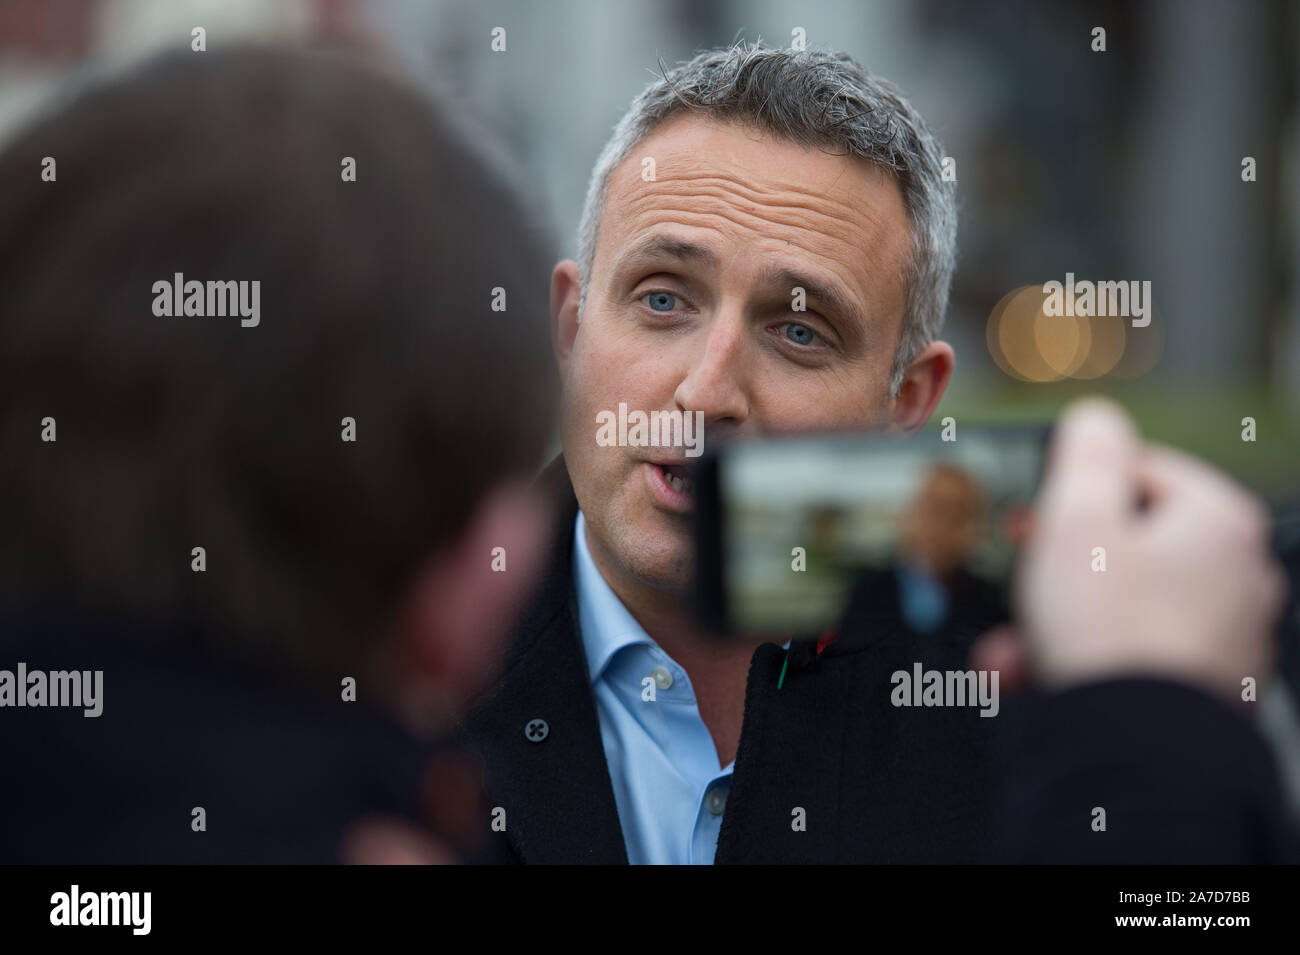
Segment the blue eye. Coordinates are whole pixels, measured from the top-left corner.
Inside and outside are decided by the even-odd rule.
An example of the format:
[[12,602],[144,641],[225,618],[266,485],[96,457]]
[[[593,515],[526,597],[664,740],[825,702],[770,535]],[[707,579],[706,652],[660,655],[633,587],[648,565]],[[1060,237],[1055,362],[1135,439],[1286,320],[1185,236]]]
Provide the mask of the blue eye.
[[677,296],[664,292],[652,292],[642,297],[651,310],[659,312],[669,312],[673,310],[674,304],[677,300]]
[[813,344],[818,338],[817,334],[806,326],[800,324],[790,323],[785,326],[787,339],[798,345],[807,346]]

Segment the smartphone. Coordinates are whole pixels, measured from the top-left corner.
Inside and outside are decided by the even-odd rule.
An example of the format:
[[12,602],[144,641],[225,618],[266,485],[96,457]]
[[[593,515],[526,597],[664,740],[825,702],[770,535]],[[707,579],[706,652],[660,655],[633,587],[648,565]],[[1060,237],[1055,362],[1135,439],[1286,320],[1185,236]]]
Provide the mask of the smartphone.
[[836,626],[851,601],[865,601],[878,613],[885,607],[901,625],[920,633],[967,632],[994,624],[1007,615],[1009,583],[1016,554],[1029,532],[1030,509],[1040,483],[1050,426],[964,426],[952,433],[926,431],[911,435],[826,433],[731,441],[708,449],[695,468],[696,615],[712,632],[766,639],[816,635]]

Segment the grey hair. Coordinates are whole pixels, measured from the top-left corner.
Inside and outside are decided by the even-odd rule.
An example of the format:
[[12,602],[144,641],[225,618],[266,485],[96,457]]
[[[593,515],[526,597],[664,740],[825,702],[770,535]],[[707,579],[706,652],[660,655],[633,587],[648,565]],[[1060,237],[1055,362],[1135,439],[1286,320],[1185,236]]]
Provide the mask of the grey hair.
[[937,337],[944,318],[955,260],[957,215],[954,183],[943,179],[941,147],[920,116],[892,83],[865,72],[848,54],[772,48],[745,44],[702,52],[659,76],[634,100],[599,155],[591,175],[579,229],[581,280],[580,316],[585,305],[608,178],[639,142],[667,119],[692,109],[708,117],[751,124],[789,141],[820,149],[833,148],[864,159],[892,174],[900,186],[913,233],[910,260],[904,275],[906,302],[900,342],[891,367],[890,395],[896,394],[910,360]]

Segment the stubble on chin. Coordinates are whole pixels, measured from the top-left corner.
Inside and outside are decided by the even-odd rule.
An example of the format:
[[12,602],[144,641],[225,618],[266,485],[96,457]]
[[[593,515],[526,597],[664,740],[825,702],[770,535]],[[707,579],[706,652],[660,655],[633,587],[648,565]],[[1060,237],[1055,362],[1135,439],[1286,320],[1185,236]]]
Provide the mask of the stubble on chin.
[[613,562],[615,571],[637,585],[660,591],[675,597],[686,597],[693,570],[693,549],[690,520],[658,510],[648,499],[648,492],[636,485],[643,479],[638,468],[633,470],[614,497],[604,518],[593,523],[590,515],[586,515],[590,535],[598,538],[594,546],[601,548],[606,563]]

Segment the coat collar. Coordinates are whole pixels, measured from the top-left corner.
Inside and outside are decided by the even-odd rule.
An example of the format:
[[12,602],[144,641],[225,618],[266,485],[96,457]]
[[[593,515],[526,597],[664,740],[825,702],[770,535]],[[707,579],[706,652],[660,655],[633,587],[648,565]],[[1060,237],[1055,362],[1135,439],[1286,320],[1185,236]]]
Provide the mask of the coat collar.
[[507,838],[517,855],[525,863],[627,863],[627,856],[606,761],[585,653],[580,635],[572,566],[573,531],[577,502],[562,458],[557,458],[538,480],[556,503],[556,536],[540,588],[512,643],[502,677],[468,714],[463,727],[467,740],[482,756],[495,806],[504,808]]

